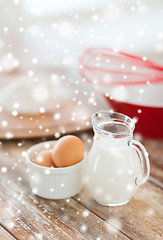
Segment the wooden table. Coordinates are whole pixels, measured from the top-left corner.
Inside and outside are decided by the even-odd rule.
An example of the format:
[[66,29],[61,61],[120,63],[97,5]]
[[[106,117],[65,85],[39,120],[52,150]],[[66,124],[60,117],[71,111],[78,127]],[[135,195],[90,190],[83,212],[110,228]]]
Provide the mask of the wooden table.
[[[72,239],[94,239],[98,240],[121,239],[128,240],[126,239],[159,240],[163,239],[163,195],[161,189],[163,185],[163,141],[158,141],[142,140],[149,153],[151,166],[151,174],[148,182],[141,186],[133,199],[126,205],[119,207],[107,207],[97,204],[91,197],[84,186],[80,194],[69,199],[61,200],[46,200],[36,196],[31,193],[28,183],[27,170],[24,156],[27,149],[32,145],[46,139],[38,139],[40,140],[1,141],[0,162],[0,224],[0,240],[20,239],[31,240],[57,239],[61,240]],[[91,147],[92,141],[92,132],[85,132],[78,135],[84,140],[87,151]]]

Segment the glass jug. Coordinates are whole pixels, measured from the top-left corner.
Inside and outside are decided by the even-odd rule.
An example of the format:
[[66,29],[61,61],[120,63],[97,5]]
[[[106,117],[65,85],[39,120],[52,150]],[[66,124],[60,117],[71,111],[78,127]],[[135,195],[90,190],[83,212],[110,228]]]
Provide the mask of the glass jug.
[[86,162],[86,179],[86,184],[93,198],[99,203],[103,205],[113,206],[117,206],[122,205],[128,202],[132,197],[135,193],[139,185],[141,185],[145,183],[149,177],[150,169],[148,154],[145,149],[141,143],[133,139],[133,132],[135,125],[133,120],[127,116],[122,114],[108,111],[102,111],[95,113],[92,117],[92,121],[94,133],[94,140],[93,145],[87,157]]

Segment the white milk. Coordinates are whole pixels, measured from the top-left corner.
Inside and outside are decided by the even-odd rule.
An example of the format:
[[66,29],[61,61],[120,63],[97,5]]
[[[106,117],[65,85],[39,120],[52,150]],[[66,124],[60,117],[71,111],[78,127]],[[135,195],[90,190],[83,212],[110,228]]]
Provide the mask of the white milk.
[[140,175],[141,171],[141,167],[139,158],[137,153],[135,149],[128,146],[129,137],[125,137],[117,139],[115,138],[110,138],[100,137],[95,134],[95,140],[91,150],[88,156],[86,167],[86,183],[93,198],[99,203],[105,205],[116,206],[121,205],[129,201],[130,199],[135,193],[137,189],[137,185],[135,183],[136,178]]

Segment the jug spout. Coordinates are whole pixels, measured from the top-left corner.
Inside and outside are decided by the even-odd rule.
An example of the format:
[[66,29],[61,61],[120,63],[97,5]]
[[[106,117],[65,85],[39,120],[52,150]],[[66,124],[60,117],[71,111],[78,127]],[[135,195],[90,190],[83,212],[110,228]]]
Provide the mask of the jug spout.
[[94,132],[103,136],[115,138],[121,138],[129,136],[133,134],[133,131],[135,127],[134,121],[130,118],[127,116],[120,113],[118,113],[106,110],[102,110],[102,111],[97,112],[92,115],[92,123]]

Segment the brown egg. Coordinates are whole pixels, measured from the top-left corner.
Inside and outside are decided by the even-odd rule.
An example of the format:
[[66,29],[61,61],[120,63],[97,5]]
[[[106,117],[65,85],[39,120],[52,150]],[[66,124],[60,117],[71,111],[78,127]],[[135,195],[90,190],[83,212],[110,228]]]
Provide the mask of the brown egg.
[[65,167],[73,165],[79,162],[83,159],[84,155],[84,145],[82,141],[77,137],[72,135],[68,135],[59,139],[55,145],[53,149],[52,155],[54,164],[58,167]]
[[33,164],[34,163],[41,166],[48,167],[54,167],[54,165],[52,155],[52,150],[48,149],[47,150],[43,150],[38,153],[33,160]]

